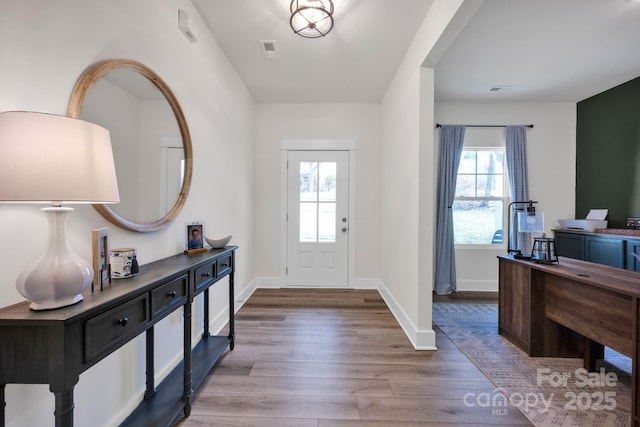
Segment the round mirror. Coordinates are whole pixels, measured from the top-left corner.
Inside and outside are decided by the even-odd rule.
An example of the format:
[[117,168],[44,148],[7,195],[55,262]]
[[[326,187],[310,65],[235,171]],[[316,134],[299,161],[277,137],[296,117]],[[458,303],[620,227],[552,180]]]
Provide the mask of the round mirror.
[[192,172],[192,149],[188,127],[179,103],[169,88],[156,73],[144,65],[133,60],[113,59],[99,62],[89,67],[79,78],[72,92],[66,115],[101,125],[110,131],[121,203],[112,205],[94,205],[95,209],[110,222],[125,229],[142,232],[154,231],[167,225],[177,214],[185,202],[189,190]]

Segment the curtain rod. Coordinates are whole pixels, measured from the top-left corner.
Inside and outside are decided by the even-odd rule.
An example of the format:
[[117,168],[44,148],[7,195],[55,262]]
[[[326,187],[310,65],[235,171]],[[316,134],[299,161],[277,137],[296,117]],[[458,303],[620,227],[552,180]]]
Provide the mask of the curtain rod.
[[[508,126],[506,125],[465,125],[465,127],[485,128],[493,127],[498,128],[503,127],[503,128]],[[524,125],[528,128],[532,128],[535,126],[532,124],[528,124],[530,125]],[[443,126],[442,124],[438,123],[436,124],[436,128],[439,128]]]

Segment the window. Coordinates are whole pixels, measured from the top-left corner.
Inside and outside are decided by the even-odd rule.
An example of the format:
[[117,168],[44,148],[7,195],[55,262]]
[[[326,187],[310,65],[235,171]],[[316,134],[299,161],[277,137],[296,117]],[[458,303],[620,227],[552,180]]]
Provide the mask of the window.
[[504,218],[504,211],[507,204],[507,185],[504,150],[494,148],[488,149],[474,148],[463,150],[457,176],[457,181],[453,211],[455,243],[467,245],[498,245],[503,243]]

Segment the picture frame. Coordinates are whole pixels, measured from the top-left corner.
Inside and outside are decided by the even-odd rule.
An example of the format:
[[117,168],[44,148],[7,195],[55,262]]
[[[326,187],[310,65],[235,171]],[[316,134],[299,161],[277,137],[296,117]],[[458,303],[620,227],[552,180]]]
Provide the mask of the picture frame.
[[186,225],[186,246],[185,253],[190,254],[204,252],[207,250],[204,244],[204,224],[197,222],[193,222]]
[[95,286],[100,286],[100,290],[103,291],[103,285],[106,280],[110,282],[109,265],[109,246],[108,241],[109,229],[105,227],[92,230],[92,242],[93,264],[94,276],[91,287],[92,293],[95,289]]

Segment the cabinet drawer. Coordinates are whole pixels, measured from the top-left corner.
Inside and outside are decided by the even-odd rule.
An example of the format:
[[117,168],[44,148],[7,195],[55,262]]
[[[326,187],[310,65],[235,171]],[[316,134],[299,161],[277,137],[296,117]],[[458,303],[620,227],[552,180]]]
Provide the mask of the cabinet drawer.
[[217,260],[217,277],[220,277],[230,272],[232,268],[232,262],[231,255],[220,258],[220,259]]
[[210,285],[216,276],[216,261],[199,268],[195,270],[194,275],[194,294]]
[[149,301],[148,292],[123,304],[91,318],[84,322],[84,335],[85,339],[84,352],[84,358],[85,362],[91,361],[92,359],[106,355],[120,347],[125,342],[131,339],[144,330],[149,319]]
[[169,313],[176,307],[185,303],[187,296],[187,286],[188,280],[187,275],[183,275],[151,291],[151,318],[155,320],[160,317]]

